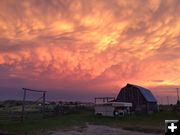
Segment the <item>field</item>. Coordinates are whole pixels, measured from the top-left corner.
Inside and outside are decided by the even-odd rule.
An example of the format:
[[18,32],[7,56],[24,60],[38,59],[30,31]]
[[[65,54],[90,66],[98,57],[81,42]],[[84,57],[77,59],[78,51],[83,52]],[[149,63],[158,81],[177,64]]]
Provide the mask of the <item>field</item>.
[[[0,119],[0,130],[3,131],[7,131],[11,133],[22,134],[30,135],[33,134],[33,135],[37,134],[39,135],[47,133],[49,131],[56,131],[60,129],[65,130],[69,130],[76,126],[83,128],[87,126],[88,125],[105,125],[110,127],[114,127],[121,128],[129,130],[152,133],[163,133],[164,131],[164,120],[167,119],[179,119],[180,117],[180,113],[171,111],[163,111],[155,114],[147,115],[139,115],[135,114],[130,116],[117,118],[106,117],[96,116],[94,115],[92,110],[82,110],[82,111],[71,114],[59,115],[55,116],[47,117],[43,119],[41,114],[37,113],[29,112],[27,116],[27,118],[23,123],[19,121],[16,120]],[[0,116],[4,115],[6,113],[5,112],[1,110],[0,112]]]

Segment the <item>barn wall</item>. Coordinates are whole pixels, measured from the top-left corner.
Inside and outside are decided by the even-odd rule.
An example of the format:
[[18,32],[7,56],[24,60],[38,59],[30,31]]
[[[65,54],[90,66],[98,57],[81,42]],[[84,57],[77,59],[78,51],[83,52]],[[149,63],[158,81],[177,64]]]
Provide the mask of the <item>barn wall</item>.
[[147,102],[145,98],[142,94],[138,88],[128,85],[126,87],[122,88],[119,94],[118,95],[116,100],[120,102],[130,102],[134,105],[133,106],[131,111],[142,112],[146,113],[149,112],[156,112],[158,107],[157,108],[157,103],[155,102]]
[[149,102],[147,108],[147,112],[158,112],[158,107],[157,103],[153,102]]
[[134,87],[124,87],[120,92],[117,98],[117,101],[122,102],[131,102],[133,105],[132,110],[135,111],[137,106],[138,106],[139,109],[140,107],[140,105],[144,107],[142,108],[146,108],[143,106],[146,106],[146,101],[145,99],[138,89]]

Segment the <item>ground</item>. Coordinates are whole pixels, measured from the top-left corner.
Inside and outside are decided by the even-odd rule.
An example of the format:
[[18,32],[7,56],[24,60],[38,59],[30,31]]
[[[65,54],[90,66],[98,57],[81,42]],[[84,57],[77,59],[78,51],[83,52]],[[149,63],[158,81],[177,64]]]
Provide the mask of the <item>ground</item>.
[[[130,133],[135,134],[135,131],[146,133],[157,134],[163,134],[164,132],[164,120],[167,119],[179,119],[180,117],[180,112],[170,111],[164,111],[153,114],[148,115],[142,114],[134,114],[130,116],[117,118],[105,117],[99,116],[95,116],[93,111],[91,110],[81,110],[81,111],[69,114],[61,115],[55,115],[47,116],[44,120],[41,115],[36,113],[30,112],[26,114],[26,120],[22,123],[21,121],[17,120],[0,119],[0,131],[4,132],[5,131],[19,135],[25,135],[23,134],[30,135],[44,135],[48,133],[48,132],[53,130],[54,135],[71,135],[72,132],[75,135],[79,135],[83,134],[84,135],[95,134],[107,132],[107,133],[111,132],[115,135],[117,130],[119,133],[130,132],[122,130],[123,129],[132,131],[134,131]],[[5,115],[5,112],[0,112],[0,116]],[[74,127],[78,127],[78,130],[74,130]],[[99,130],[96,130],[96,126],[98,126]],[[64,130],[68,131],[70,132],[63,132]],[[79,133],[79,129],[81,129],[80,131]],[[57,131],[57,133],[54,132],[55,131]],[[140,133],[137,134],[141,135]],[[89,125],[91,126],[86,126]]]
[[[124,130],[120,128],[114,128],[106,126],[94,125],[89,125],[85,128],[81,128],[77,127],[70,131],[57,131],[53,133],[54,132],[49,132],[49,134],[56,135],[156,135],[158,134],[146,133],[132,131]],[[161,135],[160,133],[159,135]]]

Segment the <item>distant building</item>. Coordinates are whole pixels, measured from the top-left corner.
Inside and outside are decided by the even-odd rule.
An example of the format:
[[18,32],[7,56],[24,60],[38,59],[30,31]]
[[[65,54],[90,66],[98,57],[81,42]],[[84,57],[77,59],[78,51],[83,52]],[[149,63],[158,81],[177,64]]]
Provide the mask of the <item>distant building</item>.
[[116,99],[117,102],[131,102],[133,104],[132,109],[132,111],[139,112],[150,113],[159,111],[158,110],[158,108],[157,101],[151,92],[151,91],[145,88],[135,85],[131,84],[127,84],[124,88],[122,88],[118,95]]

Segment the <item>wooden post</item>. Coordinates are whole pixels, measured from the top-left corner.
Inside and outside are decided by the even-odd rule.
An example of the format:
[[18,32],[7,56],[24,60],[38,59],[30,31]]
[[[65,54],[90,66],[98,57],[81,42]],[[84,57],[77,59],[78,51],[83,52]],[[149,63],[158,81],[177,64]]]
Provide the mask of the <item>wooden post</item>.
[[103,103],[105,103],[105,99],[103,97]]
[[21,120],[23,123],[24,117],[25,105],[26,94],[26,90],[24,89],[23,102],[22,107]]

